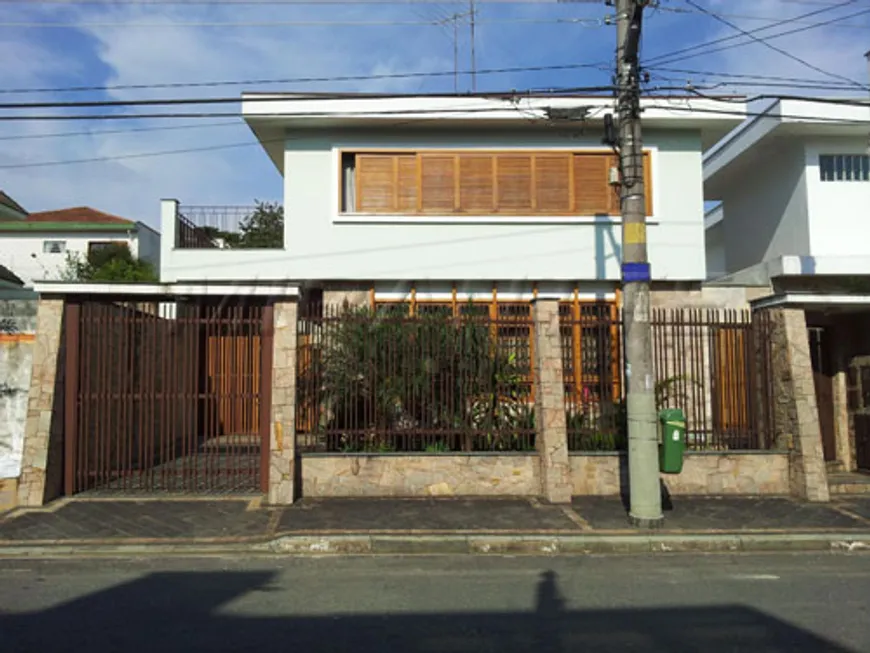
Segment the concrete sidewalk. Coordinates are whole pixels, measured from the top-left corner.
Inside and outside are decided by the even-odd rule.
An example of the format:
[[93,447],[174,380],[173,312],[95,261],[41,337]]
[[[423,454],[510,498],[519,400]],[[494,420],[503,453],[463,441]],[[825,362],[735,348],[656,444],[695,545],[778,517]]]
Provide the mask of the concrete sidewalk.
[[810,504],[786,498],[732,498],[676,497],[667,502],[665,527],[657,531],[640,531],[629,526],[625,506],[619,497],[583,497],[566,506],[550,505],[535,499],[306,499],[291,507],[263,507],[258,499],[180,499],[144,500],[97,499],[60,501],[44,509],[13,511],[0,520],[0,556],[99,554],[196,554],[246,551],[251,554],[466,553],[620,553],[697,551],[808,550],[870,550],[870,497],[844,497],[830,504]]

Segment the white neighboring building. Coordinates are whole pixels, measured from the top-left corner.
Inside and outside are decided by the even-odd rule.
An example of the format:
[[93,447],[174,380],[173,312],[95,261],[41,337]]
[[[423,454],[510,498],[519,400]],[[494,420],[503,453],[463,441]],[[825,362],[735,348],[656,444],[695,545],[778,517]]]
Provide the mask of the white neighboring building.
[[724,253],[724,272],[733,282],[766,284],[779,277],[870,274],[870,155],[867,150],[870,131],[870,106],[853,106],[817,101],[783,100],[750,104],[747,112],[765,114],[748,118],[704,155],[705,200],[722,202],[720,219],[708,221],[708,266]]
[[[612,294],[620,282],[621,232],[616,186],[618,175],[612,150],[602,143],[604,115],[614,112],[612,97],[391,96],[330,98],[314,95],[244,95],[243,114],[284,179],[284,248],[270,252],[239,249],[193,248],[189,221],[195,213],[166,202],[162,219],[163,244],[161,278],[165,282],[297,280],[321,289],[362,288],[384,299],[397,299],[415,289],[439,296],[473,288],[490,297],[494,288],[525,298],[537,287],[568,297],[574,292]],[[739,122],[732,103],[691,100],[706,111],[691,112],[685,99],[656,98],[644,101],[645,174],[649,189],[648,236],[652,275],[659,282],[699,283],[705,278],[702,153]]]
[[[870,150],[870,100],[844,104],[834,101],[781,100],[749,104],[747,113],[751,115],[704,156],[705,200],[723,202],[716,212],[708,216],[706,240],[708,271],[715,285],[758,286],[754,309],[783,309],[778,318],[788,323],[795,338],[791,354],[809,377],[800,379],[802,389],[813,385],[823,454],[829,471],[870,471]],[[851,492],[848,474],[837,482]],[[800,342],[799,333],[805,329],[807,339]]]
[[58,279],[66,265],[68,254],[76,253],[84,257],[93,249],[107,244],[122,243],[127,245],[133,256],[151,262],[158,271],[160,263],[160,234],[143,223],[129,220],[87,207],[77,207],[59,210],[31,213],[22,219],[0,219],[0,262],[17,275],[30,287],[35,280]]

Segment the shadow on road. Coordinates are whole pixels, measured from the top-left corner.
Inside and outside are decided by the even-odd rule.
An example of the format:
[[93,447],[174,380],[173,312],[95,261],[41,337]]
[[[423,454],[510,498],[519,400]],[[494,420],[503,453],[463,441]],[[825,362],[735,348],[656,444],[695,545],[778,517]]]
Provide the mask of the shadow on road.
[[464,612],[265,617],[223,614],[222,606],[251,592],[269,592],[276,576],[271,572],[226,572],[157,573],[32,614],[0,616],[0,649],[5,653],[21,652],[226,653],[244,651],[284,651],[303,653],[472,653],[566,653],[605,652],[668,653],[749,651],[753,653],[850,652],[839,646],[754,609],[736,605],[630,610],[570,610],[560,593],[555,572],[544,572],[538,582],[534,612],[492,612],[483,604],[477,612]]

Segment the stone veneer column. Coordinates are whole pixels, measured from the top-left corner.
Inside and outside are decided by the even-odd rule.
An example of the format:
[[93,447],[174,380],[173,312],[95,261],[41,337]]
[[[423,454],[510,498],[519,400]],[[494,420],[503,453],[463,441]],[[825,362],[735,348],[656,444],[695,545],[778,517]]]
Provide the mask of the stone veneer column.
[[295,456],[296,435],[295,431],[297,318],[298,306],[295,301],[274,303],[273,367],[272,373],[269,477],[267,502],[274,505],[292,504],[296,497]]
[[571,469],[568,451],[560,332],[557,300],[536,299],[532,308],[534,327],[534,363],[536,438],[540,461],[542,493],[547,500],[553,503],[570,503],[572,493]]
[[36,338],[33,349],[31,381],[29,391],[21,473],[18,486],[18,505],[26,507],[40,506],[60,494],[63,468],[63,414],[62,369],[59,374],[64,301],[60,299],[39,299],[37,313]]
[[826,502],[830,500],[826,468],[823,452],[805,315],[801,308],[772,309],[773,327],[772,331],[774,388],[776,425],[778,433],[788,436],[791,451],[790,462],[790,488],[792,494],[810,501]]

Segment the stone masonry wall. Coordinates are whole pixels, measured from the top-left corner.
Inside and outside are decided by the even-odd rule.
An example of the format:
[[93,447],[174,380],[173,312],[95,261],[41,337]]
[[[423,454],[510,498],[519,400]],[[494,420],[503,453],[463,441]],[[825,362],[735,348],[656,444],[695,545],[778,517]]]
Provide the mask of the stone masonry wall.
[[306,497],[369,496],[399,496],[412,497],[435,496],[538,496],[541,492],[538,456],[523,455],[438,455],[303,456],[301,465],[302,479],[302,494]]
[[532,308],[534,331],[534,362],[536,442],[541,468],[542,495],[551,503],[569,503],[571,499],[570,465],[568,451],[560,327],[557,300],[534,300]]
[[[662,480],[670,495],[789,495],[789,456],[786,452],[770,453],[751,453],[709,454],[686,454],[682,473],[674,475],[661,474]],[[596,495],[617,495],[627,491],[627,459],[625,455],[613,454],[598,455],[571,455],[573,490],[575,496]]]
[[829,501],[829,493],[826,468],[823,453],[805,315],[803,309],[785,308],[771,310],[773,325],[771,332],[773,378],[774,414],[778,447],[791,450],[790,478],[791,494],[812,501]]
[[268,488],[268,503],[275,505],[290,504],[296,499],[297,491],[295,441],[296,371],[297,316],[298,306],[295,302],[279,302],[274,305],[273,362],[271,395],[270,458]]
[[37,330],[33,353],[33,368],[28,399],[28,407],[22,465],[18,491],[18,501],[20,506],[39,506],[60,495],[62,488],[63,454],[63,388],[64,368],[63,331],[62,327],[64,302],[60,299],[39,299],[37,314]]

